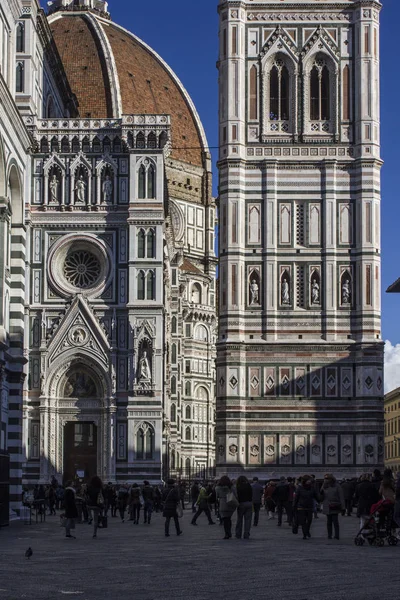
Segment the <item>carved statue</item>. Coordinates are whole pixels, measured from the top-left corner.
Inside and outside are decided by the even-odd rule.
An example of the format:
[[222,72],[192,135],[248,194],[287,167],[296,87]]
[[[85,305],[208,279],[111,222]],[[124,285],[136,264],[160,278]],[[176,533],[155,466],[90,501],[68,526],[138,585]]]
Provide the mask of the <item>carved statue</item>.
[[251,281],[250,288],[250,297],[251,295],[250,301],[250,305],[259,304],[259,287],[256,280],[255,279]]
[[151,373],[150,368],[149,361],[147,357],[147,351],[143,351],[143,354],[139,362],[138,376],[138,380],[141,381],[151,381]]
[[74,190],[76,193],[77,202],[80,203],[85,203],[86,197],[86,184],[84,180],[82,175],[81,175],[76,183]]
[[105,179],[102,186],[103,198],[103,202],[106,203],[111,203],[112,199],[113,185],[109,175],[106,175]]
[[287,305],[291,304],[290,303],[290,289],[289,284],[286,278],[284,278],[282,282],[281,291],[281,300],[282,304]]
[[58,201],[58,196],[59,182],[57,177],[54,173],[50,181],[49,186],[50,188],[51,202],[57,203]]
[[313,305],[320,304],[320,287],[316,279],[315,278],[312,282],[311,298],[311,302]]
[[347,279],[343,282],[342,287],[342,304],[345,305],[351,304],[351,292],[350,281],[351,280]]

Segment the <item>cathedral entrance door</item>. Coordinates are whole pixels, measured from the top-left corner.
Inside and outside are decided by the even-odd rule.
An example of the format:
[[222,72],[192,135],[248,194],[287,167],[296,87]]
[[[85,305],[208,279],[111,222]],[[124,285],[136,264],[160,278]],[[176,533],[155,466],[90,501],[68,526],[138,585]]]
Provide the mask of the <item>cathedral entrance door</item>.
[[93,476],[97,474],[97,426],[92,422],[67,422],[64,428],[64,460],[63,479],[64,483],[69,480],[82,479],[86,482]]

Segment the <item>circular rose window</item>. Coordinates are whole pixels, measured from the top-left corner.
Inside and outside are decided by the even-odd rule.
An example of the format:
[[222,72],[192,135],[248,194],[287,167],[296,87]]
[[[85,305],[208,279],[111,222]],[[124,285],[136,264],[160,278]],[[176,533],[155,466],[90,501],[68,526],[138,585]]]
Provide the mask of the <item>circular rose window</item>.
[[65,259],[64,268],[64,273],[66,280],[77,288],[86,289],[94,285],[98,281],[101,271],[100,265],[99,261],[95,255],[87,251],[82,250],[69,253]]
[[48,258],[48,277],[53,288],[62,296],[69,296],[80,293],[93,297],[101,295],[110,284],[112,276],[111,266],[112,262],[110,251],[104,241],[90,234],[82,235],[71,234],[64,236],[51,247]]

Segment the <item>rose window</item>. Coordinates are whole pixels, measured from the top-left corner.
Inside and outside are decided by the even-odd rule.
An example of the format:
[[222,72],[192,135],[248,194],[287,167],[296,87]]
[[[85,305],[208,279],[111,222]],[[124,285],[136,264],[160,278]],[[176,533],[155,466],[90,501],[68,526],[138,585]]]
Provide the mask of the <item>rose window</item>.
[[78,250],[67,255],[64,265],[64,275],[67,281],[76,288],[86,289],[96,284],[100,276],[101,268],[98,258],[92,253],[85,250]]

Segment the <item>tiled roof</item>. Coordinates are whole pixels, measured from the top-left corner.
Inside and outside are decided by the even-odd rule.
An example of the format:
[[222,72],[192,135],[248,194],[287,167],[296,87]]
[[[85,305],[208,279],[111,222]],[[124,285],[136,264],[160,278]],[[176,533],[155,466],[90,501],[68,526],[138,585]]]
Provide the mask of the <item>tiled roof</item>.
[[193,273],[202,273],[201,270],[186,258],[185,258],[180,266],[180,270]]
[[110,88],[106,64],[99,37],[90,21],[95,19],[106,35],[112,50],[118,75],[122,104],[122,114],[169,114],[171,118],[172,148],[172,157],[198,166],[203,166],[202,159],[203,141],[196,122],[196,118],[185,96],[185,91],[153,52],[136,38],[114,23],[99,19],[92,13],[88,15],[57,12],[54,20],[50,17],[50,25],[72,89],[78,98],[80,115],[95,118],[115,117],[112,107]]

